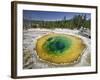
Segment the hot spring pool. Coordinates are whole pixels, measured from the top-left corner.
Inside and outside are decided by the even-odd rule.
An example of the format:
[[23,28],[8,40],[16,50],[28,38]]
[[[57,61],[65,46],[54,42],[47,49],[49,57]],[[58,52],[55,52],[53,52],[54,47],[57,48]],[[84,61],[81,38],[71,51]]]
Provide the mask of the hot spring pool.
[[66,34],[51,33],[49,34],[44,35],[37,39],[36,47],[36,51],[38,56],[40,59],[51,63],[60,64],[69,64],[73,63],[79,59],[83,52],[86,47],[86,46],[81,38],[74,36]]

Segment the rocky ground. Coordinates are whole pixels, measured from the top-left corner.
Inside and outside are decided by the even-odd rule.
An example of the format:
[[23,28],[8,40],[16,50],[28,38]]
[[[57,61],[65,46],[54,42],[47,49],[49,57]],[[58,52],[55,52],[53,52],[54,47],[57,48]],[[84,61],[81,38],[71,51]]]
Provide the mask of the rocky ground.
[[[24,30],[23,33],[23,68],[25,69],[44,68],[60,67],[70,67],[74,66],[72,67],[79,66],[90,66],[91,64],[91,54],[90,50],[91,52],[91,46],[90,48],[91,44],[91,39],[90,39],[79,34],[79,30],[62,29],[50,29],[52,30],[46,29],[27,29],[29,30]],[[61,33],[73,35],[80,37],[82,40],[83,38],[83,40],[87,47],[84,52],[84,53],[81,57],[79,61],[75,64],[67,65],[56,65],[48,63],[39,59],[37,55],[35,50],[35,46],[37,38],[38,38],[48,33],[53,33],[51,32],[60,33]]]

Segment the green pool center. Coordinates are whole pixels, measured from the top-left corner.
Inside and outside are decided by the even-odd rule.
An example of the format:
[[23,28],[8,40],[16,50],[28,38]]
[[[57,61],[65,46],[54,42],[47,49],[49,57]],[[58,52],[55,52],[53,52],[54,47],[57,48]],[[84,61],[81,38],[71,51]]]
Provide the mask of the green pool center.
[[64,54],[64,51],[69,49],[71,45],[71,41],[72,43],[71,39],[68,38],[64,36],[55,36],[48,38],[44,44],[43,47],[45,51],[49,54],[58,55]]

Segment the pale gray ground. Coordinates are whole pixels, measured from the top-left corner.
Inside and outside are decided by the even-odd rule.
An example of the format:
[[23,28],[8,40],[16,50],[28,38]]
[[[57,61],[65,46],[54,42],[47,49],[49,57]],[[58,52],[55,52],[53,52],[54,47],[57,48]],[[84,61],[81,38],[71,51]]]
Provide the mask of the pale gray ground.
[[[24,30],[23,33],[23,51],[24,49],[23,54],[23,58],[24,56],[23,61],[23,68],[25,69],[29,69],[34,68],[32,69],[37,68],[44,68],[59,67],[65,67],[74,66],[72,67],[77,66],[90,66],[91,64],[91,51],[90,53],[91,49],[91,39],[88,38],[80,35],[79,32],[79,30],[75,30],[63,29],[54,29],[50,30],[46,29],[27,29],[29,30]],[[35,46],[37,38],[38,38],[48,33],[49,33],[52,32],[61,33],[73,35],[80,37],[82,40],[83,38],[83,40],[87,47],[85,51],[81,57],[81,58],[76,64],[66,65],[56,65],[52,64],[42,61],[38,58],[35,50]]]

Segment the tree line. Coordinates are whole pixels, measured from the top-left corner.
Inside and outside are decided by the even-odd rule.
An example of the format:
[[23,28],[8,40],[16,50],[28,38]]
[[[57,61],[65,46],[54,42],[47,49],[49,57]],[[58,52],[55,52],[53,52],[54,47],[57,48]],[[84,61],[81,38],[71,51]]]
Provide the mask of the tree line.
[[52,28],[50,29],[59,28],[64,28],[75,29],[73,28],[80,29],[78,28],[82,27],[90,29],[91,23],[91,19],[87,19],[86,13],[85,15],[75,15],[72,19],[68,20],[66,20],[66,16],[63,17],[62,20],[49,21],[45,21],[41,20],[42,21],[38,20],[23,20],[23,24],[25,25],[23,25],[24,29],[33,28]]

